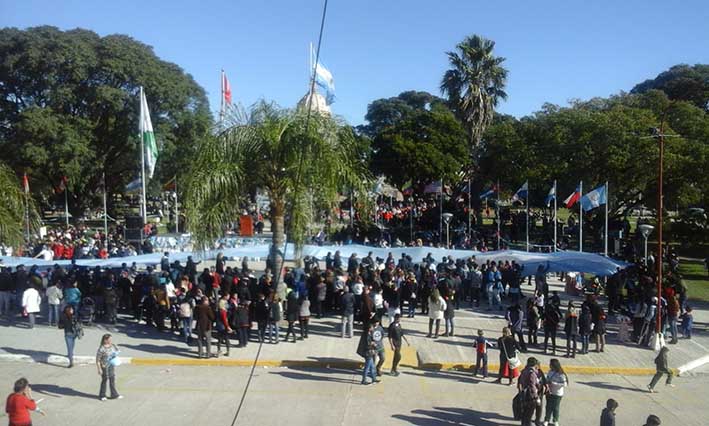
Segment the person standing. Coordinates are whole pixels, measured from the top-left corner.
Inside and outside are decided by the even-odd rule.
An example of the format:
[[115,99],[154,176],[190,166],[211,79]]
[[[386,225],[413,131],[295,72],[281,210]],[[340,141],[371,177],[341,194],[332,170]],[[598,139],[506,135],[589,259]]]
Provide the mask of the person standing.
[[310,301],[308,297],[301,297],[299,309],[299,322],[301,339],[308,339],[309,324],[309,320],[311,315],[310,306]]
[[654,390],[655,386],[662,376],[666,374],[667,375],[666,384],[667,386],[674,387],[672,383],[673,373],[669,368],[668,364],[668,360],[669,346],[663,346],[655,359],[656,369],[656,373],[653,377],[650,384],[648,386],[648,390],[651,394],[657,392]]
[[358,354],[365,358],[361,385],[365,385],[369,384],[366,380],[367,376],[371,377],[371,383],[378,383],[380,380],[376,378],[376,371],[374,362],[374,358],[376,355],[376,346],[373,337],[373,330],[375,326],[375,322],[371,322],[366,325],[364,332],[361,337],[358,347]]
[[13,392],[7,397],[5,410],[9,420],[9,426],[32,426],[31,417],[29,411],[37,411],[43,415],[45,414],[37,409],[37,404],[32,397],[32,392],[27,378],[20,378],[14,383]]
[[[211,357],[211,337],[212,325],[215,319],[215,313],[209,305],[209,297],[203,296],[199,305],[195,307],[195,312],[197,333],[198,337],[197,341],[198,345],[198,358],[207,358]],[[206,354],[203,353],[203,346],[206,345]]]
[[438,289],[434,289],[431,294],[428,301],[429,321],[429,329],[427,337],[432,337],[433,325],[435,321],[435,334],[434,338],[438,338],[440,327],[440,322],[444,317],[444,313],[447,306],[445,300],[440,295]]
[[230,347],[230,341],[229,334],[232,333],[228,318],[228,293],[223,293],[217,303],[216,327],[217,331],[217,351],[216,356],[219,357],[221,350],[221,345],[223,341],[226,348],[225,356],[229,357]]
[[401,314],[396,313],[394,317],[394,321],[389,325],[388,332],[388,336],[392,351],[394,351],[391,371],[391,375],[395,376],[399,376],[398,365],[401,359],[402,338],[406,342],[408,347],[410,345],[404,333],[400,323]]
[[257,334],[259,343],[263,343],[265,339],[266,335],[266,330],[269,318],[269,305],[265,298],[265,293],[259,292],[257,299],[254,303],[254,318],[257,324]]
[[99,396],[100,401],[106,401],[106,386],[108,381],[110,389],[111,399],[119,399],[123,398],[116,389],[115,384],[115,359],[118,353],[118,347],[112,343],[112,335],[107,333],[102,336],[101,342],[96,355],[96,362],[98,373],[101,377],[101,382]]
[[23,314],[27,316],[29,321],[29,328],[32,329],[34,328],[36,318],[36,314],[40,312],[41,298],[37,289],[31,284],[23,293],[22,298],[22,302]]
[[487,350],[493,346],[484,336],[484,332],[482,329],[478,329],[477,333],[478,335],[473,344],[476,349],[476,364],[475,371],[474,375],[477,376],[480,370],[482,362],[482,374],[483,378],[487,378],[488,372],[488,352]]
[[271,291],[269,298],[269,319],[268,323],[269,327],[269,343],[278,344],[279,342],[279,322],[282,318],[282,307],[278,296],[275,291]]
[[502,336],[498,339],[497,344],[499,351],[499,371],[498,378],[495,382],[500,384],[503,378],[508,378],[509,382],[508,385],[512,385],[513,379],[519,376],[519,372],[517,367],[511,367],[509,360],[517,358],[517,352],[519,348],[518,344],[511,335],[510,329],[506,326],[502,331]]
[[670,344],[678,344],[678,324],[680,313],[680,304],[676,295],[671,295],[668,300],[667,315],[669,321],[669,325],[671,334],[671,339]]
[[48,322],[50,326],[54,326],[59,324],[59,309],[63,294],[60,288],[55,284],[51,284],[46,291],[48,310]]
[[[355,299],[354,295],[350,292],[348,287],[346,285],[343,289],[343,293],[341,299],[342,312],[341,329],[341,335],[344,339],[346,334],[348,338],[352,338],[353,334],[354,316],[355,309],[354,305],[355,303]],[[349,329],[347,334],[346,332],[348,327]]]
[[177,301],[179,307],[178,312],[179,317],[182,324],[182,332],[186,344],[189,344],[191,340],[192,330],[193,311],[194,299],[185,292],[181,291]]
[[575,358],[577,348],[578,322],[577,313],[572,301],[569,300],[564,329],[566,336],[566,353],[565,357]]
[[384,330],[381,324],[381,318],[377,317],[374,320],[374,327],[372,331],[372,339],[375,345],[377,361],[376,366],[376,375],[377,377],[381,376],[381,369],[385,361],[384,334]]
[[556,308],[551,304],[546,304],[544,315],[544,354],[548,354],[548,342],[551,338],[552,346],[552,355],[556,356],[556,337],[558,325],[560,321],[560,316]]
[[508,324],[509,329],[512,331],[512,337],[517,339],[522,352],[526,352],[527,348],[524,339],[523,331],[524,317],[524,312],[518,303],[510,307],[509,307],[506,313],[506,317]]
[[608,399],[606,404],[606,408],[603,409],[601,414],[600,421],[600,426],[616,426],[615,419],[615,411],[619,405],[617,401],[613,399]]
[[532,418],[536,409],[540,404],[540,381],[538,371],[538,362],[536,358],[532,357],[527,359],[527,363],[519,378],[517,387],[522,399],[521,426],[532,426]]
[[454,336],[454,328],[455,308],[454,301],[450,298],[455,296],[449,296],[446,301],[446,308],[444,312],[445,330],[444,337],[450,337]]
[[539,313],[533,299],[529,298],[526,304],[526,310],[527,314],[526,317],[528,333],[527,336],[527,341],[528,345],[536,347],[538,344],[538,337],[537,335],[539,326],[539,322],[540,318]]
[[548,392],[546,398],[546,411],[545,415],[544,426],[552,425],[553,426],[558,426],[559,421],[560,405],[566,387],[569,384],[568,377],[564,371],[558,359],[550,359],[549,370],[546,376],[547,386]]
[[287,342],[289,337],[292,333],[293,339],[293,343],[297,342],[294,327],[294,323],[298,320],[299,308],[297,297],[295,291],[291,291],[287,294],[286,301],[286,319],[288,323],[287,333],[284,338]]
[[63,329],[64,333],[65,341],[67,347],[68,359],[69,363],[68,368],[73,368],[73,356],[76,339],[82,338],[83,332],[81,324],[74,312],[72,305],[66,305],[59,323],[59,328]]
[[578,320],[579,328],[579,334],[581,338],[581,345],[582,345],[580,353],[583,354],[587,354],[589,347],[589,338],[591,333],[592,327],[592,321],[590,308],[584,303],[581,308],[581,313]]

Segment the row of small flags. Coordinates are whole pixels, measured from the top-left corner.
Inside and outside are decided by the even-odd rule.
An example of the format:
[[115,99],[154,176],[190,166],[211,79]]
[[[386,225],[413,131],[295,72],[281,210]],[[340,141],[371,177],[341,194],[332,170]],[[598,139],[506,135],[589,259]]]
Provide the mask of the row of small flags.
[[[572,208],[579,200],[584,211],[588,211],[607,203],[607,186],[603,185],[582,196],[581,189],[581,184],[579,184],[571,195],[568,196],[563,202],[566,208]],[[529,191],[528,182],[525,182],[514,194],[511,200],[514,202],[527,200]],[[442,181],[438,180],[425,186],[423,193],[441,193],[443,189]],[[480,200],[484,200],[494,196],[499,190],[498,185],[493,185],[479,195]],[[545,198],[545,203],[548,208],[556,197],[556,186],[553,185]],[[413,186],[410,180],[403,186],[402,193],[407,196],[413,192]]]

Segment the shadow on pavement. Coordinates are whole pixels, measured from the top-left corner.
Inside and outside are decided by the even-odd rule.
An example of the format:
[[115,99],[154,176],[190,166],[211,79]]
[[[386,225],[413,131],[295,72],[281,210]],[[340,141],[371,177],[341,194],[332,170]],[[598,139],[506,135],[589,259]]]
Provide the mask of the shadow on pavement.
[[144,343],[138,344],[119,344],[119,348],[127,348],[138,351],[161,355],[176,355],[196,358],[198,354],[196,351],[189,351],[188,349],[170,345],[159,345]]
[[[354,384],[358,383],[357,380],[339,378],[325,375],[323,371],[307,370],[303,369],[300,371],[286,371],[270,372],[270,374],[275,374],[288,379],[299,380],[318,381],[333,382],[337,383]],[[331,374],[335,372],[327,372]],[[347,372],[352,374],[352,371]]]
[[611,390],[622,390],[640,392],[646,392],[641,389],[634,387],[630,387],[614,385],[603,382],[583,382],[579,381],[578,384],[580,384],[596,388]]
[[23,355],[28,356],[32,358],[34,362],[41,363],[47,365],[59,367],[63,368],[66,366],[47,362],[49,356],[66,357],[66,354],[59,354],[51,352],[31,350],[27,350],[7,347],[0,347],[0,351],[3,351],[9,354],[19,355]]
[[484,381],[480,379],[474,378],[470,372],[444,371],[413,370],[411,371],[403,371],[402,374],[421,377],[443,379],[452,380],[450,379],[456,380],[460,382],[465,383],[477,384]]
[[486,426],[509,425],[517,424],[511,417],[503,416],[497,413],[490,413],[469,409],[453,407],[433,407],[433,410],[427,410],[417,409],[412,411],[410,415],[395,414],[391,417],[407,422],[409,424],[423,426],[432,426],[456,424],[476,426]]
[[33,391],[40,394],[60,398],[61,396],[76,397],[80,397],[94,399],[98,399],[98,396],[95,394],[90,394],[76,390],[71,388],[50,384],[38,384],[32,383],[31,386]]

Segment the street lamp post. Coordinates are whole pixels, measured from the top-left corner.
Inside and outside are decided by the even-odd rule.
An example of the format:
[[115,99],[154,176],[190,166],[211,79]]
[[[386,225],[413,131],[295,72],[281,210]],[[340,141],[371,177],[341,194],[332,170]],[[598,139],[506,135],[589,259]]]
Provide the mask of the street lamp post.
[[450,248],[449,228],[450,220],[452,219],[453,215],[454,214],[448,213],[444,213],[443,212],[442,217],[445,222],[446,226],[446,239],[447,243],[446,248]]
[[638,228],[644,238],[644,257],[646,265],[647,265],[648,250],[648,238],[654,228],[654,226],[647,224],[642,224],[638,226]]

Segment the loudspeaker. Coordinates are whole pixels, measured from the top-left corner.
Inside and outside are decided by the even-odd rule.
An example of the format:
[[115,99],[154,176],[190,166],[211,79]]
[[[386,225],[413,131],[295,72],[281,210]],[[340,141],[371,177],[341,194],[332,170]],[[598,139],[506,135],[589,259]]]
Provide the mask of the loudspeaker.
[[126,228],[125,231],[125,239],[128,241],[142,241],[143,239],[143,234],[142,236],[143,230],[141,229],[130,229]]
[[125,224],[126,229],[142,229],[144,225],[143,218],[142,216],[126,216],[125,220],[126,224],[126,226]]

